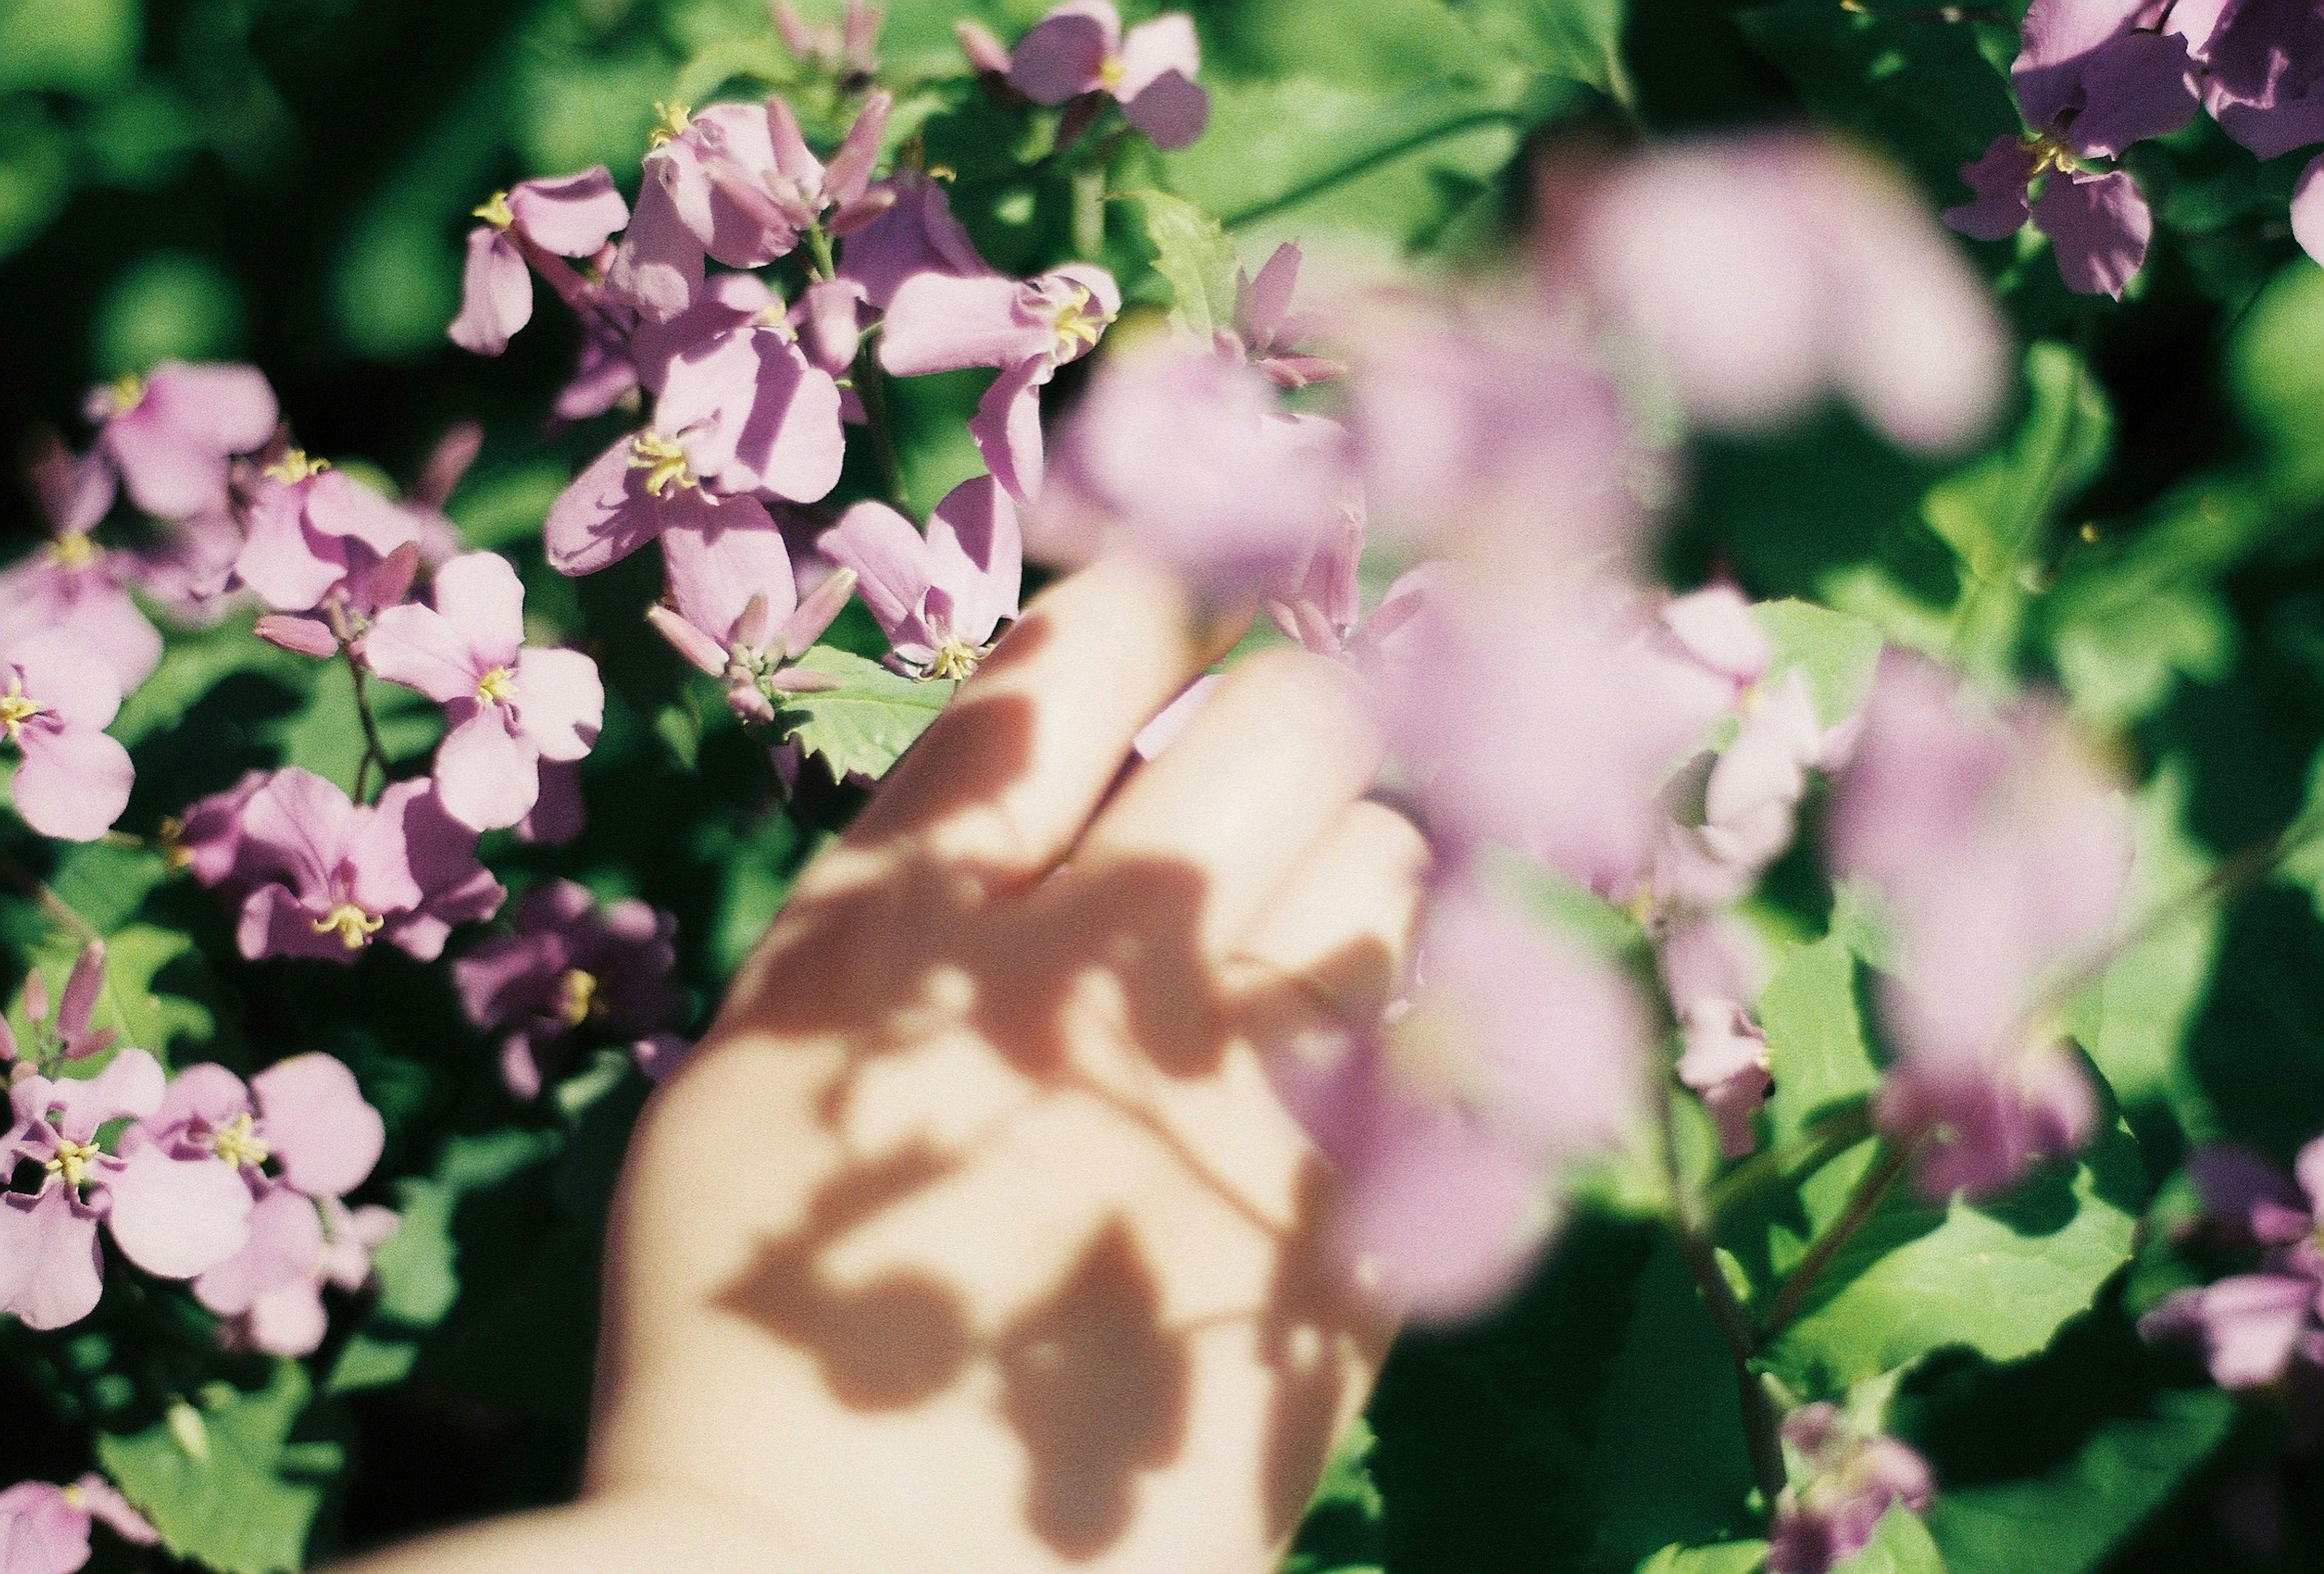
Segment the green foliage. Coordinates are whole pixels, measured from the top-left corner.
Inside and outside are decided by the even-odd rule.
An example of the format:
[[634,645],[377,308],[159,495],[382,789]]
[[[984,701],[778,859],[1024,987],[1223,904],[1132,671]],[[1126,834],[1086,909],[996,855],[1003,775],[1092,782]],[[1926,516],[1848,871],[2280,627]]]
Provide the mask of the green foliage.
[[1138,201],[1145,211],[1147,236],[1155,252],[1154,267],[1172,290],[1171,318],[1173,325],[1207,345],[1214,330],[1233,325],[1238,262],[1234,247],[1217,220],[1191,203],[1153,189],[1123,194]]
[[1864,621],[1794,598],[1757,604],[1752,613],[1774,648],[1767,681],[1778,680],[1788,671],[1798,670],[1808,688],[1820,720],[1827,728],[1858,712],[1868,694],[1885,641],[1878,631]]
[[811,754],[825,761],[835,777],[856,776],[878,780],[945,707],[954,686],[951,680],[908,678],[864,658],[828,646],[818,646],[802,655],[796,665],[802,669],[827,674],[839,680],[837,687],[785,696],[784,710],[786,731]]
[[1360,1417],[1335,1444],[1281,1574],[1378,1574],[1384,1553],[1384,1502],[1370,1474],[1370,1461],[1377,1441],[1369,1424]]
[[1763,1567],[1766,1548],[1763,1542],[1746,1541],[1697,1548],[1666,1547],[1639,1565],[1635,1574],[1755,1574]]
[[208,1384],[190,1398],[171,1399],[162,1416],[135,1433],[100,1432],[97,1453],[106,1472],[161,1533],[163,1545],[175,1556],[197,1560],[223,1574],[283,1574],[303,1568],[307,1543],[344,1461],[344,1444],[308,1416],[311,1388],[304,1367],[295,1361],[271,1362],[261,1385],[251,1389],[223,1381]]
[[1835,1567],[1835,1574],[1947,1574],[1948,1566],[1923,1520],[1902,1505],[1895,1505],[1884,1514],[1870,1543],[1856,1555]]

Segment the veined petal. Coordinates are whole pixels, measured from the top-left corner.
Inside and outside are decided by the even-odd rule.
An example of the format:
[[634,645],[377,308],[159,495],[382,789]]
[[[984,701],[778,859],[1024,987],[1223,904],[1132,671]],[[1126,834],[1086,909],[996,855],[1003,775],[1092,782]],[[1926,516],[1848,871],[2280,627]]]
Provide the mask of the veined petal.
[[854,504],[817,542],[825,555],[858,575],[857,592],[892,646],[906,643],[930,644],[933,637],[920,615],[930,582],[930,555],[927,543],[905,518],[882,503],[869,502]]
[[37,1194],[0,1193],[0,1310],[13,1312],[28,1327],[41,1331],[66,1327],[94,1311],[103,1290],[103,1259],[95,1215],[76,1205],[63,1186],[51,1184]]
[[515,666],[517,731],[546,760],[567,762],[580,759],[591,750],[602,728],[604,701],[602,681],[595,662],[577,650],[536,647],[521,652]]
[[454,344],[473,354],[493,357],[503,353],[511,337],[529,322],[532,308],[532,289],[530,271],[515,244],[504,233],[489,226],[479,226],[469,234],[464,267],[462,307],[446,331]]
[[431,608],[408,603],[385,609],[375,617],[363,644],[366,664],[380,677],[417,690],[440,704],[475,697],[479,679],[492,664],[484,659],[464,631],[450,619]]

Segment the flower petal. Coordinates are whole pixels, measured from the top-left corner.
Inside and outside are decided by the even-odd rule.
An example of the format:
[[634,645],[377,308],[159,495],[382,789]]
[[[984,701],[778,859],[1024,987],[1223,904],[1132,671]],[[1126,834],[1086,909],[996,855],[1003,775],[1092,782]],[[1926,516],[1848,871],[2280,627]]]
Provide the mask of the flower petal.
[[515,669],[517,729],[545,761],[568,762],[581,759],[592,749],[604,723],[604,695],[596,663],[582,652],[561,648],[528,649],[520,655]]
[[384,1128],[381,1114],[365,1101],[354,1075],[341,1061],[317,1051],[288,1058],[251,1079],[250,1090],[265,1128],[265,1139],[288,1186],[310,1197],[340,1196],[355,1189],[369,1174],[383,1151]]
[[597,165],[571,174],[523,180],[508,192],[507,203],[518,228],[533,243],[558,255],[575,258],[594,257],[613,234],[629,225],[629,211],[605,166]]
[[106,1187],[111,1202],[106,1222],[117,1245],[134,1265],[162,1278],[192,1278],[233,1256],[247,1240],[254,1200],[236,1169],[213,1157],[178,1160],[158,1146],[145,1146],[128,1155]]
[[539,750],[528,741],[517,737],[497,708],[484,708],[445,737],[436,757],[435,776],[444,811],[461,824],[477,831],[512,826],[529,812],[539,796]]
[[42,835],[84,842],[97,840],[117,821],[126,805],[135,773],[125,747],[106,733],[75,729],[27,728],[22,734],[23,760],[15,774],[12,788],[16,810],[29,826]]
[[461,348],[477,355],[496,356],[504,352],[511,337],[529,322],[532,308],[532,285],[530,271],[514,242],[504,233],[486,225],[471,230],[466,244],[461,308],[447,328],[447,336]]
[[103,1289],[103,1259],[95,1215],[75,1205],[63,1186],[52,1184],[35,1196],[0,1193],[0,1311],[11,1312],[28,1327],[37,1330],[53,1330],[78,1321],[96,1308]]

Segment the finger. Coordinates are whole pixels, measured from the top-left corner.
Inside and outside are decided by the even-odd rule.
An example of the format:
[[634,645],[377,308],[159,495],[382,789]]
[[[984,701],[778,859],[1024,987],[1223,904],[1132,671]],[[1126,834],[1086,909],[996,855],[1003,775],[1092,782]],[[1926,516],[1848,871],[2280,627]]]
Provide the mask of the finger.
[[1201,956],[1216,962],[1251,924],[1277,887],[1372,779],[1383,757],[1383,743],[1358,680],[1340,665],[1301,651],[1275,650],[1252,658],[1229,672],[1208,703],[1168,748],[1137,771],[1097,818],[1070,858],[1075,883],[1093,886],[1111,871],[1135,865],[1176,866],[1189,871],[1202,891],[1194,942]]
[[1176,580],[1128,560],[1106,560],[1079,572],[1037,598],[948,708],[897,766],[844,839],[849,849],[908,848],[939,861],[973,866],[997,878],[1038,879],[1062,857],[1113,783],[1139,729],[1234,642],[1242,619],[1204,616]]
[[1347,806],[1237,943],[1222,973],[1243,1030],[1260,1045],[1282,1045],[1312,1029],[1363,1029],[1377,1020],[1401,989],[1431,851],[1421,833],[1405,815],[1382,805],[1361,799]]

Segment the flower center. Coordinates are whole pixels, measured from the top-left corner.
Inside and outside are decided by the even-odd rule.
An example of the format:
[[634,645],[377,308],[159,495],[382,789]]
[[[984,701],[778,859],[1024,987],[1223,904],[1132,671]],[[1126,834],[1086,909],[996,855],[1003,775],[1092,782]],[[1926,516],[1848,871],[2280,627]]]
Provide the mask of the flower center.
[[4,730],[8,742],[19,743],[22,725],[43,713],[45,707],[23,693],[22,677],[12,677],[6,693],[0,693],[0,730]]
[[290,484],[295,484],[330,468],[328,460],[312,458],[302,449],[295,446],[288,449],[280,460],[265,467],[262,473],[264,476]]
[[495,190],[486,202],[472,209],[472,215],[497,230],[506,231],[514,224],[514,216],[508,203],[509,193],[505,190]]
[[90,1165],[100,1152],[93,1143],[81,1143],[60,1136],[51,1155],[44,1164],[44,1170],[60,1175],[66,1185],[77,1189],[84,1183]]
[[659,119],[648,134],[649,148],[659,148],[685,132],[691,119],[691,112],[684,103],[674,101],[666,102],[656,100],[653,106]]
[[313,931],[318,934],[337,933],[346,950],[355,951],[362,949],[383,926],[384,918],[371,914],[359,906],[350,902],[342,902],[332,908],[326,916],[312,923]]
[[257,1168],[270,1156],[270,1146],[255,1135],[253,1116],[245,1111],[236,1115],[211,1137],[210,1145],[218,1158],[233,1165]]
[[673,484],[685,487],[699,487],[679,445],[673,439],[650,430],[638,433],[632,439],[630,468],[646,470],[645,489],[652,497],[662,498]]
[[144,391],[144,382],[137,373],[124,373],[112,383],[108,391],[111,417],[116,419],[134,410],[142,400]]
[[2028,179],[2037,178],[2052,171],[2071,173],[2082,166],[2070,147],[2052,133],[2027,133],[2022,140],[2022,145],[2034,156],[2034,165]]
[[579,968],[570,968],[563,973],[558,981],[558,1015],[568,1027],[577,1027],[603,1008],[598,999],[599,981],[593,973]]
[[160,824],[156,834],[168,870],[172,873],[181,872],[191,866],[191,852],[184,839],[184,823],[179,816],[164,816]]
[[1110,94],[1119,94],[1126,77],[1126,68],[1121,57],[1109,54],[1100,64],[1097,74],[1100,86]]
[[1058,354],[1065,358],[1071,358],[1095,345],[1111,319],[1103,311],[1091,311],[1092,296],[1086,289],[1076,285],[1072,287],[1072,298],[1056,308],[1052,320]]
[[86,533],[76,531],[58,538],[48,548],[50,557],[57,566],[68,571],[79,571],[91,566],[101,555],[101,549],[90,540]]
[[486,670],[477,680],[476,692],[478,699],[488,704],[507,704],[514,702],[518,691],[513,676],[507,667],[496,665]]
[[964,679],[975,671],[986,650],[972,645],[956,636],[948,634],[934,654],[922,676],[924,679]]

